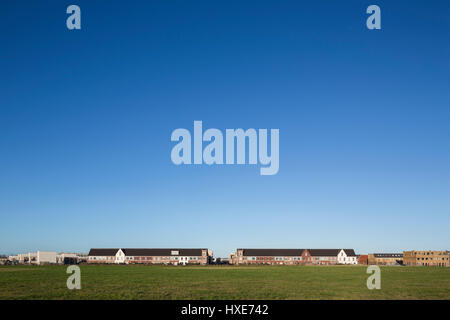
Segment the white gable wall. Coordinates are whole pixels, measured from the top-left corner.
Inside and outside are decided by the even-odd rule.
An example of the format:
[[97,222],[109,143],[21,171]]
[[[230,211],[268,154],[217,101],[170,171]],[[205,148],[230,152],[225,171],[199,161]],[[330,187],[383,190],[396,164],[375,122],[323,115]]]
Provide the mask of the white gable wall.
[[125,257],[126,259],[124,252],[123,253],[122,249],[119,249],[116,254],[115,259],[115,263],[125,263]]
[[341,264],[357,264],[356,256],[347,256],[347,255],[343,249],[341,249],[338,255],[338,263]]

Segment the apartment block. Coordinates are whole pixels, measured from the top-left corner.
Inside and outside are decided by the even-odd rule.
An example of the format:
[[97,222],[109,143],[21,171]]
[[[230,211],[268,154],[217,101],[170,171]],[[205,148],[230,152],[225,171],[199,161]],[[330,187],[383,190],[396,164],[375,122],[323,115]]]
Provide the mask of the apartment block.
[[426,251],[417,251],[414,250],[410,251],[403,251],[404,259],[404,264],[411,266],[441,266],[450,267],[450,251],[434,251],[430,250]]
[[368,264],[371,265],[402,265],[403,263],[403,254],[401,253],[373,253],[368,255]]

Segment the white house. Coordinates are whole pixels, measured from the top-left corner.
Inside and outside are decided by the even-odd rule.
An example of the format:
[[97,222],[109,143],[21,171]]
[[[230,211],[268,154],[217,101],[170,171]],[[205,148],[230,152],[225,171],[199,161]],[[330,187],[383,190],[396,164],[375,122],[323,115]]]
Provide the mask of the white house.
[[338,264],[357,264],[357,257],[353,249],[341,249],[339,253],[338,254]]
[[126,256],[122,249],[119,249],[116,254],[115,256],[115,260],[114,262],[118,264],[125,263],[126,257]]

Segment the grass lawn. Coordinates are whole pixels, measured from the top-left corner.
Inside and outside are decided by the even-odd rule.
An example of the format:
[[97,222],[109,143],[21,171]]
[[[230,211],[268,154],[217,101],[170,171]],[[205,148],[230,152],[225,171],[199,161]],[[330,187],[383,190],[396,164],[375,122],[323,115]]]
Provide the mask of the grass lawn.
[[115,265],[103,266],[81,265],[81,290],[69,290],[66,286],[68,275],[64,266],[0,266],[0,299],[450,299],[450,268],[426,267],[381,267],[381,290],[367,290],[366,281],[369,276],[364,266],[214,266],[145,266],[133,265],[125,266]]

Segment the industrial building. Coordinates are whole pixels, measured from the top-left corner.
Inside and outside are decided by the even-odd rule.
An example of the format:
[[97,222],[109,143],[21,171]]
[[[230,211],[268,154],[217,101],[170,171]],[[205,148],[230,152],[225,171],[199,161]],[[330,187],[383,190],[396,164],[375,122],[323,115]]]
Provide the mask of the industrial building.
[[[12,255],[8,256],[8,261],[12,263],[27,264],[35,265],[56,264],[76,264],[82,262],[83,258],[83,254],[71,253],[57,253],[53,251],[36,251],[38,252],[20,253],[22,254]],[[86,259],[84,257],[84,262]]]

